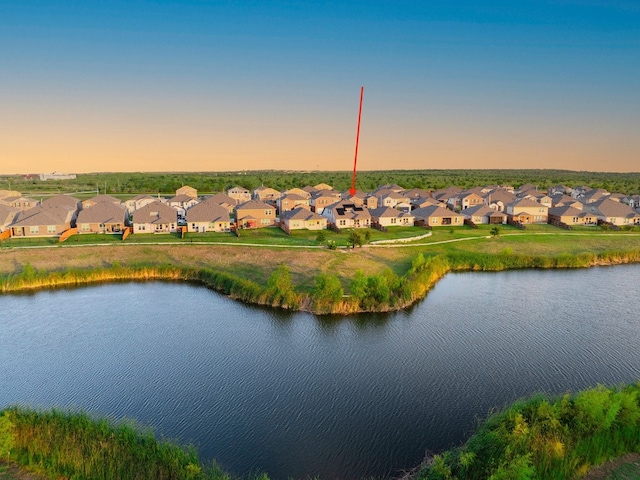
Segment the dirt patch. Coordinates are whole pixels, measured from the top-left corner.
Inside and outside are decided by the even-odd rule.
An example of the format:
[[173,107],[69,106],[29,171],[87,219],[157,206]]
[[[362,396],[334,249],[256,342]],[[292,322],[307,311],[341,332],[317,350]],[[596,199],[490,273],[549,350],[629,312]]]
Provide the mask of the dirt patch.
[[581,480],[604,480],[608,479],[625,480],[636,480],[640,479],[640,453],[631,453],[592,469]]
[[33,473],[20,468],[16,465],[12,463],[6,463],[0,460],[0,480],[46,480],[46,477],[37,475]]

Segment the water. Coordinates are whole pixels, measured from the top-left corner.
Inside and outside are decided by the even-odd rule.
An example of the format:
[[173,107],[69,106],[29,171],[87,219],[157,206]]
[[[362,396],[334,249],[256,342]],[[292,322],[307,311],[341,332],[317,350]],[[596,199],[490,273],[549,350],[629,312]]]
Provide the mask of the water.
[[490,411],[536,392],[556,394],[597,385],[640,380],[640,325],[638,321],[640,298],[634,291],[640,280],[640,265],[569,271],[531,271],[453,274],[443,279],[422,303],[403,313],[324,319],[301,313],[290,314],[242,305],[199,286],[162,283],[128,283],[0,297],[0,407],[17,403],[37,407],[73,407],[116,419],[133,418],[163,436],[196,445],[203,459],[216,459],[226,469],[239,475],[264,470],[274,479],[320,475],[324,479],[376,476],[388,478],[417,465],[427,452],[435,452],[461,444]]

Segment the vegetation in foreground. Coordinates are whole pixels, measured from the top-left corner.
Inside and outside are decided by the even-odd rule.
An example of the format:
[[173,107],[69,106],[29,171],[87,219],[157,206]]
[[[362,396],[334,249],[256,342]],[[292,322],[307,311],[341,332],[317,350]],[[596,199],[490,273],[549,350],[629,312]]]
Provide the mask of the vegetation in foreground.
[[492,480],[561,479],[579,478],[585,475],[591,467],[628,453],[640,451],[640,383],[617,388],[606,388],[602,386],[581,392],[574,396],[568,395],[552,400],[540,395],[527,400],[519,401],[504,411],[489,418],[463,447],[430,458],[415,476],[415,479],[488,479]]
[[[551,400],[541,395],[517,402],[505,410],[490,417],[468,441],[464,446],[430,458],[410,477],[414,480],[453,479],[505,479],[512,480],[581,478],[592,467],[630,452],[640,452],[640,383],[611,388],[598,387]],[[47,476],[89,480],[126,478],[147,479],[227,479],[232,478],[215,464],[203,465],[193,448],[186,448],[167,441],[158,441],[153,434],[130,423],[117,424],[103,419],[93,419],[82,412],[37,411],[21,407],[11,407],[0,412],[0,459],[13,462]],[[262,474],[261,480],[269,478]]]

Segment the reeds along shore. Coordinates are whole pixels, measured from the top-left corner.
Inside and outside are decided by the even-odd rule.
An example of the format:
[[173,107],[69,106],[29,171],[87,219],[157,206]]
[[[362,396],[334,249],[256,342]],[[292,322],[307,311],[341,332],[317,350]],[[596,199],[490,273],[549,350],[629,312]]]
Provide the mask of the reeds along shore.
[[[571,395],[550,399],[541,395],[519,401],[500,413],[491,416],[463,446],[429,458],[412,473],[406,476],[406,480],[510,480],[579,478],[594,466],[627,453],[640,451],[640,383],[610,388],[600,386]],[[44,412],[21,407],[12,407],[0,411],[0,461],[12,461],[54,478],[99,479],[133,478],[142,480],[173,479],[199,480],[232,478],[215,464],[202,465],[194,449],[156,440],[155,436],[131,424],[118,424],[102,419],[94,419],[83,413],[54,411]],[[262,474],[253,478],[268,480],[267,475]]]
[[592,467],[631,452],[640,452],[640,382],[632,385],[611,388],[599,387],[581,392],[573,396],[568,394],[551,400],[541,395],[517,402],[504,411],[490,417],[468,441],[464,446],[430,458],[410,477],[414,480],[443,480],[447,479],[470,480],[489,479],[493,480],[562,479],[581,478]]
[[640,262],[640,249],[625,251],[612,251],[599,253],[563,254],[555,256],[539,256],[515,254],[510,248],[496,254],[470,253],[453,253],[430,256],[419,253],[413,259],[411,266],[401,277],[387,268],[380,273],[367,276],[358,270],[351,279],[340,279],[333,274],[321,273],[315,277],[312,292],[300,292],[293,284],[288,266],[283,264],[273,271],[265,285],[210,268],[198,268],[168,265],[122,266],[116,263],[110,267],[89,269],[68,269],[64,271],[51,271],[37,270],[29,264],[24,265],[21,272],[0,277],[0,294],[13,292],[118,281],[139,281],[160,280],[197,282],[231,297],[249,303],[322,314],[349,314],[361,312],[383,312],[403,309],[422,299],[438,280],[451,271],[496,271],[533,268],[547,269],[562,268],[575,268]]

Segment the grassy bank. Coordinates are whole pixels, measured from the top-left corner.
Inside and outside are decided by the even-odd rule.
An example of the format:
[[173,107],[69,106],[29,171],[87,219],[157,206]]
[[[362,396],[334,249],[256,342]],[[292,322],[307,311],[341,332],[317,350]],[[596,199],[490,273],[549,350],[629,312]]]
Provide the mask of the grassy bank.
[[0,458],[14,462],[21,466],[51,478],[96,479],[184,480],[225,479],[231,478],[214,464],[203,466],[193,448],[185,448],[170,442],[158,441],[152,433],[143,431],[130,424],[115,424],[104,419],[96,420],[85,414],[58,411],[42,412],[16,407],[0,411]]
[[413,480],[456,479],[460,480],[473,479],[521,479],[557,479],[582,478],[590,468],[627,453],[640,451],[640,383],[617,388],[600,387],[553,399],[549,399],[541,395],[517,402],[502,412],[490,417],[468,441],[463,447],[430,458],[414,476]]
[[[81,249],[57,249],[56,253],[74,250],[77,256],[68,255],[76,260],[84,256],[95,261],[96,253],[92,248],[101,248],[120,260],[101,260],[101,265],[94,266],[87,262],[65,268],[37,268],[30,262],[14,264],[14,271],[0,276],[0,294],[48,288],[76,286],[115,281],[140,281],[159,280],[197,282],[231,297],[249,303],[327,314],[347,314],[359,312],[382,312],[403,309],[422,299],[438,280],[451,271],[493,271],[534,268],[574,268],[640,262],[640,247],[556,253],[550,254],[516,253],[512,245],[495,252],[481,251],[484,246],[496,247],[497,242],[471,237],[472,242],[433,244],[439,248],[417,246],[400,249],[357,249],[338,252],[325,250],[307,251],[301,254],[260,250],[260,261],[256,264],[256,250],[249,247],[229,247],[221,252],[196,246],[180,246],[180,252],[162,247],[88,247]],[[22,252],[21,258],[38,259],[39,250]],[[223,259],[224,252],[234,251],[236,258],[247,256],[235,264],[232,255]],[[530,241],[530,245],[537,248],[544,247],[545,243]],[[128,257],[117,253],[135,253]]]

